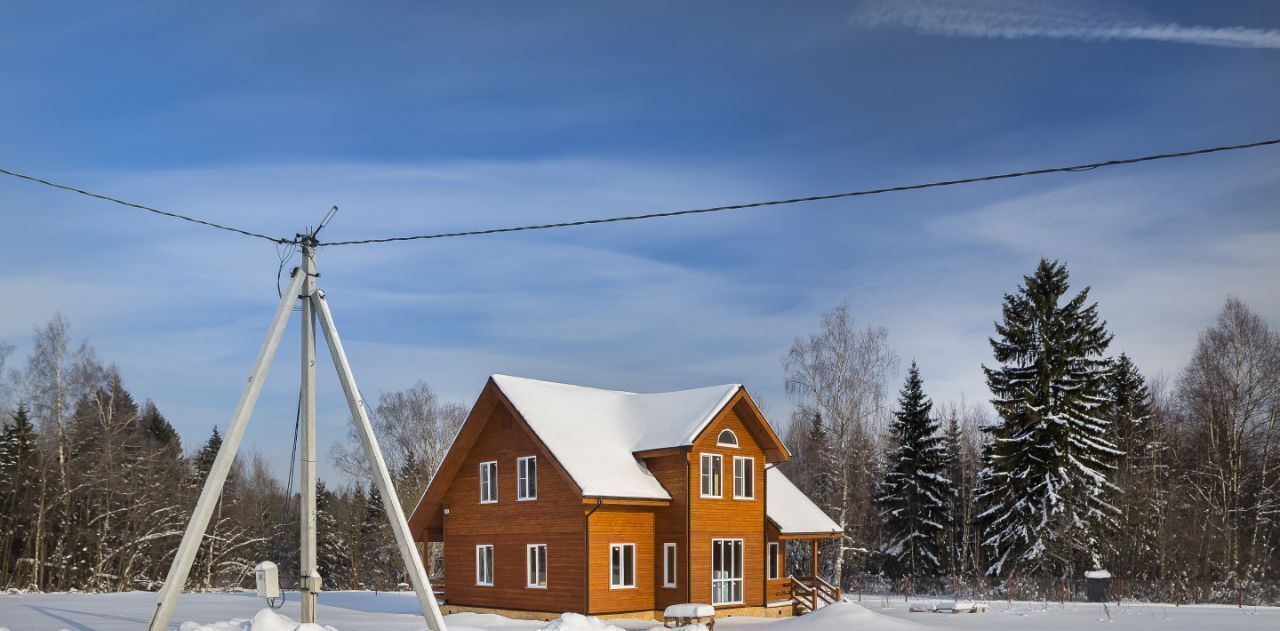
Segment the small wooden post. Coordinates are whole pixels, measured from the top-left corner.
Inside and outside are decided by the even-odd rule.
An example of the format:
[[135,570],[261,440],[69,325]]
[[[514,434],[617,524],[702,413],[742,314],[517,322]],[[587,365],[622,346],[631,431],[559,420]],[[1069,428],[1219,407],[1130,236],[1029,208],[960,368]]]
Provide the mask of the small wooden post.
[[813,591],[812,592],[812,610],[815,611],[818,609],[818,569],[819,565],[818,558],[818,539],[811,539],[811,560],[812,582]]
[[1008,602],[1011,606],[1013,594],[1013,575],[1011,574],[1007,581],[1006,588],[1007,586],[1007,596]]
[[1058,588],[1060,599],[1060,606],[1065,606],[1065,596],[1066,590],[1064,581],[1060,579],[1058,582]]
[[863,581],[863,577],[860,573],[857,578],[858,602],[861,603],[862,601]]
[[1116,587],[1115,591],[1116,603],[1119,607],[1121,603],[1122,593],[1122,580],[1120,577],[1116,577]]
[[1174,590],[1175,594],[1175,607],[1180,607],[1182,596],[1182,585],[1179,580],[1179,582],[1175,582]]
[[904,577],[903,582],[904,602],[908,602],[911,594],[911,589],[910,582],[909,578]]
[[1238,608],[1242,608],[1243,604],[1244,586],[1237,586],[1238,598]]

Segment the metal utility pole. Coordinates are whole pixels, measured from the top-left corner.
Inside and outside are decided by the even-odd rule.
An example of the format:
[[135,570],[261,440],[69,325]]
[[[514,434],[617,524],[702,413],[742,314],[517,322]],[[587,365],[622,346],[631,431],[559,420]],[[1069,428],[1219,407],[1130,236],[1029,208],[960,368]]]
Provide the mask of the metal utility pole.
[[317,602],[322,583],[317,566],[316,541],[316,438],[315,433],[316,415],[315,378],[315,317],[310,298],[316,293],[315,252],[316,241],[314,235],[307,235],[302,242],[302,259],[301,272],[304,276],[301,297],[301,328],[300,459],[300,553],[299,564],[301,616],[300,623],[315,623]]
[[389,472],[322,291],[316,288],[316,235],[337,211],[334,207],[317,229],[299,237],[302,253],[302,265],[295,269],[270,325],[268,333],[234,413],[158,598],[148,631],[166,631],[194,559],[220,495],[272,361],[278,349],[295,300],[301,299],[301,338],[300,433],[301,452],[300,525],[301,623],[316,623],[317,598],[322,586],[317,567],[316,530],[315,344],[317,323],[322,328],[365,453],[373,467],[388,519],[429,630],[447,631],[424,567],[412,538]]

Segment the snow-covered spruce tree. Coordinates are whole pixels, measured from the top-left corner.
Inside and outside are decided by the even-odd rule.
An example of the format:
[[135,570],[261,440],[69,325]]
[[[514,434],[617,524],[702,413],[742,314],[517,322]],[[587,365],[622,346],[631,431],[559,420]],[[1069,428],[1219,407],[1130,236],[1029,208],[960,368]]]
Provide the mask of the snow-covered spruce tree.
[[39,457],[36,429],[31,421],[24,404],[20,402],[11,422],[5,423],[0,434],[0,588],[25,587],[18,575],[19,559],[31,558],[30,543],[30,533],[34,518],[32,508],[34,491],[32,481],[38,477]]
[[989,550],[988,575],[999,576],[1014,572],[1063,576],[1080,563],[1100,564],[1099,536],[1115,526],[1116,509],[1107,502],[1107,495],[1117,490],[1106,478],[1121,453],[1109,439],[1109,424],[1098,415],[1105,411],[1108,363],[1103,355],[1112,339],[1094,304],[1088,304],[1088,287],[1067,301],[1068,272],[1064,263],[1043,259],[1014,294],[1005,294],[1001,322],[996,324],[997,337],[990,340],[999,368],[984,368],[999,420],[983,429],[992,437],[985,450],[978,500],[985,508],[976,518],[984,528],[983,546]]
[[889,468],[878,490],[876,505],[886,521],[886,542],[882,550],[888,559],[887,568],[890,575],[918,580],[938,577],[948,570],[948,555],[944,550],[944,529],[949,520],[948,501],[953,493],[952,484],[946,473],[949,466],[947,450],[937,422],[932,416],[932,403],[925,394],[917,364],[913,362],[899,396],[898,407],[890,426],[890,439],[895,447],[887,456]]
[[1117,470],[1111,479],[1123,492],[1115,503],[1119,511],[1119,536],[1115,547],[1120,569],[1130,576],[1152,578],[1159,575],[1159,529],[1166,512],[1165,474],[1162,458],[1165,447],[1152,418],[1152,398],[1144,378],[1130,358],[1122,353],[1113,363],[1107,386],[1108,404],[1104,416],[1111,425],[1113,439],[1119,449],[1126,454],[1117,461]]

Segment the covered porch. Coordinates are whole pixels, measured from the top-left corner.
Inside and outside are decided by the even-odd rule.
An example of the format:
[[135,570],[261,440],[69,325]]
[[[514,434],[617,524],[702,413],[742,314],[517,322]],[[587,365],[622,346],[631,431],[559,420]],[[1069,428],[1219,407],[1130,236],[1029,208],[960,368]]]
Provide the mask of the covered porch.
[[[767,484],[766,511],[768,520],[766,535],[769,560],[766,575],[766,599],[770,607],[792,605],[794,614],[800,615],[839,601],[842,595],[839,586],[832,584],[820,577],[820,543],[825,540],[839,539],[843,534],[842,529],[787,478],[773,467],[767,470]],[[800,542],[807,547],[809,564],[805,571],[788,573],[788,542]]]

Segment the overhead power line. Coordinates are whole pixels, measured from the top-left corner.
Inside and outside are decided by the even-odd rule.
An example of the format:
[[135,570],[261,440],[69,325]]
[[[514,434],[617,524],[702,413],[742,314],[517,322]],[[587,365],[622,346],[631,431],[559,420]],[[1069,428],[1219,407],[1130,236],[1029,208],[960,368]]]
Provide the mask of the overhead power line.
[[319,244],[325,246],[353,245],[488,235],[515,232],[543,230],[711,213],[839,199],[968,184],[1054,173],[1067,173],[1087,171],[1099,168],[1247,149],[1280,144],[1280,138],[1248,143],[1114,160],[1069,166],[1045,168],[966,178],[877,188],[830,194],[702,208],[560,222],[465,231],[328,242]]
[[276,238],[263,234],[212,222],[123,200],[106,195],[92,192],[71,186],[1,168],[0,173],[55,188],[145,211],[210,227],[246,236],[264,239],[279,244],[292,243],[293,239]]
[[[518,226],[502,227],[467,231],[434,233],[355,240],[320,242],[319,246],[355,245],[450,238],[553,229],[731,211],[772,206],[778,206],[978,183],[1054,173],[1074,173],[1102,168],[1256,148],[1280,144],[1280,138],[1240,144],[1219,146],[1186,151],[1165,153],[1068,166],[1044,168],[965,178],[876,188],[829,194],[701,208]],[[133,208],[245,236],[262,239],[278,244],[297,244],[299,238],[280,238],[127,201],[41,178],[0,168],[1,174]]]

